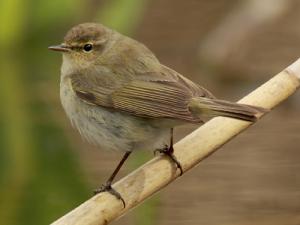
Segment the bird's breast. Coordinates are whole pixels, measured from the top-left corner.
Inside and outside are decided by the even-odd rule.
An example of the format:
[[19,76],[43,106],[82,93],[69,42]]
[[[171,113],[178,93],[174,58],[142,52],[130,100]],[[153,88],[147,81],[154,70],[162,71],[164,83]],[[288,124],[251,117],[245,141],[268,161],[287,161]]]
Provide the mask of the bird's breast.
[[157,148],[161,148],[169,142],[169,127],[158,127],[152,122],[147,119],[135,116],[122,112],[109,110],[103,107],[87,104],[76,96],[71,86],[70,80],[62,77],[60,87],[60,97],[64,109],[73,126],[80,132],[81,136],[89,142],[103,149],[109,150],[120,151],[149,150],[153,150]]

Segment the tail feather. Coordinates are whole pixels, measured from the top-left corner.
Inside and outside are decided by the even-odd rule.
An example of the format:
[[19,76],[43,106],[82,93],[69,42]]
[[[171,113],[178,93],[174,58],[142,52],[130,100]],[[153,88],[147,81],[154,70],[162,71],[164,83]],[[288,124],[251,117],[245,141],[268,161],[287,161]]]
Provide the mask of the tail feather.
[[196,97],[198,98],[193,98],[189,104],[189,108],[190,108],[192,112],[197,114],[200,116],[209,116],[207,117],[221,116],[233,118],[248,121],[254,122],[263,114],[269,110],[259,107],[253,106],[226,101],[217,99],[211,99],[203,97]]

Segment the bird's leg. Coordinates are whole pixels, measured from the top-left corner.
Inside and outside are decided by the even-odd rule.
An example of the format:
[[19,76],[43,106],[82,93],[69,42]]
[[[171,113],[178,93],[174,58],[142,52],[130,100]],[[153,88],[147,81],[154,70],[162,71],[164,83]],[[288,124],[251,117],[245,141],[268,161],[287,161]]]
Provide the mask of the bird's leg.
[[111,187],[111,185],[114,179],[124,163],[131,153],[131,151],[127,151],[124,155],[123,157],[112,174],[106,182],[99,188],[94,191],[94,194],[98,194],[98,193],[107,191],[108,192],[115,196],[117,199],[121,200],[125,209],[125,202],[120,193],[116,191],[116,190]]
[[175,163],[177,167],[180,171],[180,177],[183,173],[183,170],[181,165],[179,161],[176,158],[173,153],[174,153],[173,142],[173,128],[171,128],[170,133],[170,144],[168,147],[167,144],[164,148],[160,149],[156,149],[154,152],[154,153],[158,152],[166,155]]

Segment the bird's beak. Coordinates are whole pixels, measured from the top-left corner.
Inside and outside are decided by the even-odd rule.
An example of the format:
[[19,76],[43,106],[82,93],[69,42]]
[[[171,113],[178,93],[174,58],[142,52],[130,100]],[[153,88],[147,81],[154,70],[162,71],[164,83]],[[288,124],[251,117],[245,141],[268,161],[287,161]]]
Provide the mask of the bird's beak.
[[49,46],[48,49],[50,50],[62,52],[69,52],[72,50],[65,44],[59,44],[61,45]]

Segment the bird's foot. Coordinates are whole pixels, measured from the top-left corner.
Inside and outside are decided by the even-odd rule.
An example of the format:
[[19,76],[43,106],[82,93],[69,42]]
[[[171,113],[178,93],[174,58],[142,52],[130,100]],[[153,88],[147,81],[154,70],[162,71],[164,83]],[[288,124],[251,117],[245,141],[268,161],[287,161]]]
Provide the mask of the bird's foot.
[[125,202],[120,193],[115,190],[115,189],[111,187],[111,183],[107,182],[107,183],[101,185],[100,188],[97,189],[93,191],[94,195],[95,195],[102,192],[108,192],[117,198],[117,199],[122,201],[124,207],[125,209],[126,205]]
[[156,149],[154,152],[155,155],[158,152],[167,156],[175,163],[177,167],[180,171],[180,177],[183,173],[183,170],[181,165],[179,161],[176,158],[173,153],[174,151],[173,146],[168,147],[170,146],[165,145],[165,147],[161,149]]

